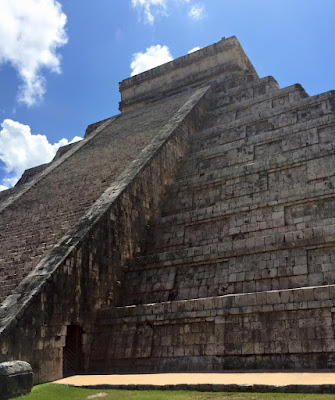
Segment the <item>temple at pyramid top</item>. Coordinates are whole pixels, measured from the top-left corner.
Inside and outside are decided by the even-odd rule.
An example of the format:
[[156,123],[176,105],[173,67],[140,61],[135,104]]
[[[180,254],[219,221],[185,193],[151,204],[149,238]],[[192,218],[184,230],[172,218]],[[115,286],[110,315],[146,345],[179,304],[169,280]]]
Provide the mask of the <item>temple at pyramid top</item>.
[[121,96],[121,101],[118,106],[121,112],[127,111],[135,107],[170,96],[183,91],[189,88],[194,88],[224,77],[238,71],[247,70],[258,79],[257,73],[245,53],[236,37],[233,36],[229,38],[223,38],[218,42],[159,66],[124,80],[119,85]]

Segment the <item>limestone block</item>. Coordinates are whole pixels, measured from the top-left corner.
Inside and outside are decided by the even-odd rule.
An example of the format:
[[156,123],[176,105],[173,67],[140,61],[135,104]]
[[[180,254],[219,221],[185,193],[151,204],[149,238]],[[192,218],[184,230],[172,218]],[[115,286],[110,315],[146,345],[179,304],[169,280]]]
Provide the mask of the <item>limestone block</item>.
[[33,385],[33,372],[31,367],[29,363],[22,361],[8,361],[0,364],[0,400],[6,400],[15,397],[28,394],[31,390]]

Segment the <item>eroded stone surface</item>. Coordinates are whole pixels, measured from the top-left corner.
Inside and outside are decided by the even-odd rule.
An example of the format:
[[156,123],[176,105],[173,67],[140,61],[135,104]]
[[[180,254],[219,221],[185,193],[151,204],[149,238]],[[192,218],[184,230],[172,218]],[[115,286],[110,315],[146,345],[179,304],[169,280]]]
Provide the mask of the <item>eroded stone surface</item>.
[[30,393],[33,383],[33,374],[31,366],[27,362],[21,361],[14,361],[8,362],[0,363],[0,399],[5,400],[9,399]]
[[[335,165],[332,161],[333,154],[334,98],[333,91],[309,98],[299,84],[281,90],[272,78],[254,79],[246,74],[238,74],[220,81],[213,93],[209,109],[198,132],[190,137],[190,151],[180,162],[175,182],[170,186],[161,217],[150,226],[151,240],[145,255],[129,260],[119,309],[100,311],[91,361],[92,368],[114,371],[216,370],[238,368],[333,368],[335,347],[333,314],[334,274],[334,187]],[[99,345],[103,340],[109,343],[109,352],[103,352]]]
[[[51,173],[47,174],[18,199],[1,212],[0,225],[1,254],[0,261],[0,301],[4,300],[24,277],[37,266],[38,262],[54,247],[57,242],[85,213],[99,197],[114,181],[127,165],[131,163],[139,152],[149,144],[159,128],[163,127],[166,123],[187,99],[188,95],[183,94],[147,107],[145,112],[138,110],[120,116],[96,136],[87,138],[87,143],[61,164]],[[82,146],[81,141],[72,146]]]
[[[61,378],[70,333],[78,328],[77,349],[83,370],[108,372],[129,371],[218,371],[224,369],[335,368],[334,314],[335,310],[335,234],[334,91],[309,97],[299,84],[281,89],[273,77],[259,78],[233,38],[229,43],[222,69],[203,69],[193,83],[187,83],[200,59],[203,67],[217,49],[219,55],[224,47],[214,46],[127,80],[122,84],[124,113],[117,117],[90,125],[85,139],[71,148],[26,184],[3,197],[0,224],[3,246],[0,263],[0,274],[5,283],[0,294],[4,300],[0,309],[0,360],[14,359],[22,355],[32,364],[38,382]],[[178,70],[175,80],[170,68]]]
[[[81,369],[88,368],[96,309],[114,304],[120,290],[125,260],[139,252],[144,247],[148,222],[158,215],[161,199],[165,190],[165,184],[170,182],[175,171],[177,160],[186,150],[188,135],[195,130],[206,103],[205,99],[208,87],[177,96],[182,103],[180,107],[166,123],[168,103],[176,101],[174,96],[156,106],[161,108],[161,113],[154,116],[156,120],[163,119],[163,124],[156,127],[155,135],[150,142],[121,173],[89,209],[85,214],[44,257],[38,265],[12,292],[3,302],[0,309],[0,360],[4,361],[22,356],[32,364],[36,382],[55,380],[63,376],[63,357],[70,326],[79,326],[83,329],[80,339]],[[132,119],[133,112],[129,112],[126,121],[136,130],[137,126]],[[142,112],[142,122],[150,115]],[[97,147],[97,156],[103,154],[102,149]],[[53,176],[56,168],[46,175]],[[73,161],[74,154],[70,154],[69,159]],[[22,194],[19,198],[23,200],[26,194]],[[86,145],[91,144],[92,135]],[[77,193],[78,199],[83,194]],[[14,204],[18,201],[13,199]]]

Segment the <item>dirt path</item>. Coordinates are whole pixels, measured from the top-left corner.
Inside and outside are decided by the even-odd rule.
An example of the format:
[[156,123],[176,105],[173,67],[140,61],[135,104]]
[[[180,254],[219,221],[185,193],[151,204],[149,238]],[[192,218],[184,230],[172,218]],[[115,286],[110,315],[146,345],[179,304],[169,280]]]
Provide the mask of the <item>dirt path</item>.
[[244,372],[238,373],[234,372],[210,373],[171,373],[149,374],[105,375],[79,375],[66,378],[59,380],[53,383],[76,385],[77,386],[108,384],[112,385],[145,384],[161,385],[182,384],[246,384],[250,385],[257,384],[274,385],[281,386],[294,384],[305,385],[335,384],[335,371],[301,372]]

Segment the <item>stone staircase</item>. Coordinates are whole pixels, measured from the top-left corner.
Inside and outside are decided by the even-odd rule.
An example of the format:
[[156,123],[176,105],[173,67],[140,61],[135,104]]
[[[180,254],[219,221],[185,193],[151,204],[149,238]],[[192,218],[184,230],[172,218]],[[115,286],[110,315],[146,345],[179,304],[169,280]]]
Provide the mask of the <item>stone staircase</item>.
[[190,152],[181,159],[175,181],[167,190],[161,216],[150,226],[146,253],[128,261],[122,283],[122,295],[118,300],[119,307],[101,310],[98,316],[95,339],[92,349],[91,368],[111,371],[130,370],[219,370],[223,368],[300,368],[331,367],[335,348],[332,311],[335,276],[334,264],[335,258],[334,236],[335,232],[335,157],[334,153],[335,93],[329,92],[310,98],[299,84],[281,89],[272,77],[256,79],[246,73],[237,73],[216,83],[209,110],[203,119],[198,131],[190,137]]
[[[163,101],[146,107],[146,112],[135,110],[123,115],[110,119],[101,126],[102,131],[95,134],[89,134],[87,138],[73,146],[72,153],[68,158],[70,151],[63,157],[57,158],[46,168],[40,167],[41,171],[26,182],[11,190],[12,194],[19,196],[7,206],[0,202],[0,304],[5,299],[54,247],[57,243],[68,231],[90,208],[94,203],[138,153],[144,148],[157,133],[157,129],[166,124],[186,100],[189,94],[185,93]],[[136,135],[132,132],[136,125]],[[29,171],[24,175],[29,176]]]

